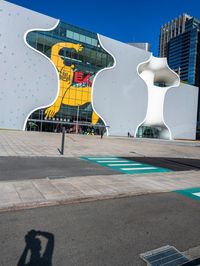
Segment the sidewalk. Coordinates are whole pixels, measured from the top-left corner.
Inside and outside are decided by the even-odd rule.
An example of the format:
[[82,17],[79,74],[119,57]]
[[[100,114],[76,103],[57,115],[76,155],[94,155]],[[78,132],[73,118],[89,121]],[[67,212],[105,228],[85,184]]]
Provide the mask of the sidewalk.
[[196,187],[200,187],[200,171],[186,171],[182,172],[158,173],[142,175],[124,175],[100,176],[80,177],[53,179],[42,179],[23,181],[0,182],[0,211],[14,210],[26,208],[32,208],[42,206],[46,206],[70,203],[75,202],[80,202],[112,198],[152,193],[167,192],[175,190]]
[[[125,156],[139,156],[162,157],[200,158],[200,141],[172,141],[145,139],[138,139],[122,137],[105,137],[102,139],[98,136],[90,136],[70,134],[66,134],[65,139],[65,146],[64,157],[76,157],[97,155]],[[26,131],[27,132],[19,131],[14,131],[0,130],[0,156],[47,156],[60,157],[58,150],[61,144],[61,133],[34,132]]]

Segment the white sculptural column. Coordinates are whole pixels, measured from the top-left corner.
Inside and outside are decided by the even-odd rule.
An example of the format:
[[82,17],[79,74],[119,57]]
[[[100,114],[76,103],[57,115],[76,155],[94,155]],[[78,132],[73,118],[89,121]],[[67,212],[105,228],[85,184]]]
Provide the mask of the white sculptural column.
[[173,87],[178,87],[180,83],[180,79],[178,75],[168,67],[167,60],[166,58],[157,58],[152,56],[148,61],[141,63],[138,67],[138,73],[143,80],[146,84],[148,88],[148,102],[147,111],[145,119],[139,126],[145,126],[155,128],[157,128],[159,132],[159,138],[167,139],[171,139],[171,134],[170,130],[166,124],[164,120],[163,109],[164,111],[164,102],[165,96],[168,90]]

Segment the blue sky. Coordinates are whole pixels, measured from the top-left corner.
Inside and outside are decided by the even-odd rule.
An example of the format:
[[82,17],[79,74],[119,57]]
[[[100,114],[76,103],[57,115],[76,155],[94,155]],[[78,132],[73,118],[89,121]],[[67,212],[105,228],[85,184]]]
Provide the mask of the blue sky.
[[8,1],[39,12],[60,19],[65,22],[93,31],[124,42],[150,42],[152,49],[152,51],[156,57],[158,53],[159,36],[160,26],[183,13],[187,13],[200,19],[200,0],[125,0],[121,1],[115,0],[86,0],[88,1],[80,0],[10,0]]

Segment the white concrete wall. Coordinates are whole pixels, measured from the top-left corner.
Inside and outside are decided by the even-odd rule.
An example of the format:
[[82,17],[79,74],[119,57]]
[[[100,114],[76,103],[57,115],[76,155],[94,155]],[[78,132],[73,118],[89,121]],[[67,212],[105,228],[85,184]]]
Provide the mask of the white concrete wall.
[[57,72],[52,62],[47,57],[35,50],[27,46],[28,45],[24,42],[27,31],[34,29],[40,29],[49,30],[56,26],[58,22],[57,20],[4,1],[0,1],[0,128],[17,129],[24,129],[28,117],[31,112],[44,106],[51,105],[57,95],[58,89],[58,79]]
[[106,68],[98,72],[95,78],[93,85],[92,101],[93,107],[98,114],[103,120],[108,127],[108,135],[127,136],[128,131],[134,136],[139,123],[143,121],[145,117],[147,108],[148,94],[147,86],[137,73],[137,67],[139,63],[146,61],[150,57],[151,53],[145,51],[103,36],[99,34],[99,40],[103,48],[112,55],[115,60],[114,66],[110,68]]
[[[166,139],[195,139],[196,133],[197,106],[198,94],[198,88],[181,83],[177,74],[170,69],[165,58],[158,58],[152,57],[150,53],[141,50],[116,41],[103,36],[99,35],[99,41],[104,49],[113,56],[115,63],[112,67],[103,69],[97,73],[93,84],[92,103],[94,109],[103,120],[107,127],[107,135],[127,136],[127,131],[136,136],[139,126],[145,126],[157,128],[159,131],[159,137]],[[167,85],[163,87],[156,86],[157,82],[163,82]]]
[[198,94],[198,88],[193,86],[188,85],[181,82],[179,88],[172,88],[167,91],[164,103],[164,118],[166,123],[170,129],[172,137],[172,139],[196,139],[196,126],[197,116]]

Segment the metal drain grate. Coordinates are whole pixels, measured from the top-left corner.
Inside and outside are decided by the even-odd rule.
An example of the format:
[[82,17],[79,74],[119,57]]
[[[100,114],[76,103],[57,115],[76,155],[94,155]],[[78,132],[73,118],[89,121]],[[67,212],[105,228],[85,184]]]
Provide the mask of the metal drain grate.
[[63,179],[67,177],[63,176],[49,176],[46,178],[51,179]]
[[184,263],[189,262],[189,259],[185,257],[182,253],[178,251],[175,247],[167,245],[167,246],[162,247],[145,253],[140,254],[140,257],[150,266],[178,266],[183,264]]

